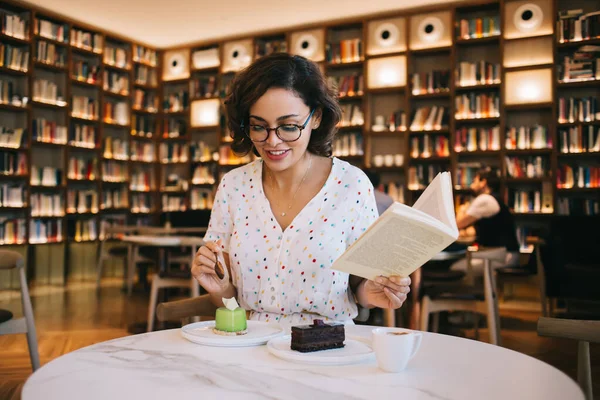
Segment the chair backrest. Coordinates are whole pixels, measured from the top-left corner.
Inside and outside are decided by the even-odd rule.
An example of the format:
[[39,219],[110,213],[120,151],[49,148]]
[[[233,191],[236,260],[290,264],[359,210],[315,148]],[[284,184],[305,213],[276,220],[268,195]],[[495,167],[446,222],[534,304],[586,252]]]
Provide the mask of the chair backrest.
[[22,268],[24,265],[24,260],[23,256],[19,253],[14,251],[8,250],[0,250],[0,270],[5,269]]
[[496,248],[480,248],[476,251],[471,252],[471,258],[475,259],[490,260],[488,261],[504,264],[506,261],[506,256],[507,252],[505,247],[498,247]]
[[600,321],[586,320],[579,320],[555,318],[540,317],[537,326],[537,331],[539,336],[562,338],[570,339],[595,343],[600,343]]

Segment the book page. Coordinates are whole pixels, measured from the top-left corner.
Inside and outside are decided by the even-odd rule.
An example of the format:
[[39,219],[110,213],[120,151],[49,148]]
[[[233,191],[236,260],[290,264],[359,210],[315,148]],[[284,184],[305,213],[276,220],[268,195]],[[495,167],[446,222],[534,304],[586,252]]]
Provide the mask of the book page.
[[418,216],[404,215],[399,215],[393,212],[386,213],[368,230],[340,257],[334,263],[332,268],[341,272],[345,272],[371,280],[378,276],[388,276],[393,275],[408,276],[455,240],[457,236],[451,235],[428,223]]
[[452,187],[450,176],[448,172],[444,172],[437,175],[414,204],[413,208],[424,212],[440,221],[450,228],[454,230],[458,233],[454,208],[454,203]]

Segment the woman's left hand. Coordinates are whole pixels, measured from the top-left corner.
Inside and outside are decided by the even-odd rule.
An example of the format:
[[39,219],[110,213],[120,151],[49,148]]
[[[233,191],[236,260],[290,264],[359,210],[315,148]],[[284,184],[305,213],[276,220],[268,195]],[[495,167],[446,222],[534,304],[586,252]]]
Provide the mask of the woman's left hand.
[[389,309],[397,309],[401,307],[410,291],[410,286],[411,281],[410,277],[391,276],[389,277],[378,277],[373,280],[366,280],[361,283],[360,293],[359,297],[361,305],[370,308],[375,307]]

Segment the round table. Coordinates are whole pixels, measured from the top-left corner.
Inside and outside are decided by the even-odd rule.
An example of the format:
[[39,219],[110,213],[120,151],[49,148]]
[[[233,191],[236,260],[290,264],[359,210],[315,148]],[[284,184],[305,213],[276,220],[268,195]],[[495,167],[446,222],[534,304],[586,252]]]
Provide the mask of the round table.
[[[178,329],[131,336],[101,343],[69,353],[52,361],[33,374],[25,384],[22,393],[22,400],[112,399],[178,399],[313,399],[417,399],[504,400],[509,399],[584,400],[583,394],[575,382],[554,367],[520,353],[476,341],[432,333],[424,333],[421,348],[406,370],[398,374],[382,372],[374,359],[358,364],[343,366],[321,366],[297,364],[279,359],[269,353],[266,346],[238,348],[207,347],[191,343],[182,337]],[[346,326],[346,335],[370,337],[372,326]]]

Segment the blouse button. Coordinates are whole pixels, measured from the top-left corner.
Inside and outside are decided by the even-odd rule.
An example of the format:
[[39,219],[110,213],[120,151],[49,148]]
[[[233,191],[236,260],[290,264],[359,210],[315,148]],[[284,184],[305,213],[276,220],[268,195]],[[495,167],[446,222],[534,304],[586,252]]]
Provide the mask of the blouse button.
[[273,287],[271,287],[271,291],[275,291],[275,288]]
[[271,299],[274,300],[275,300],[275,296],[272,296]]

